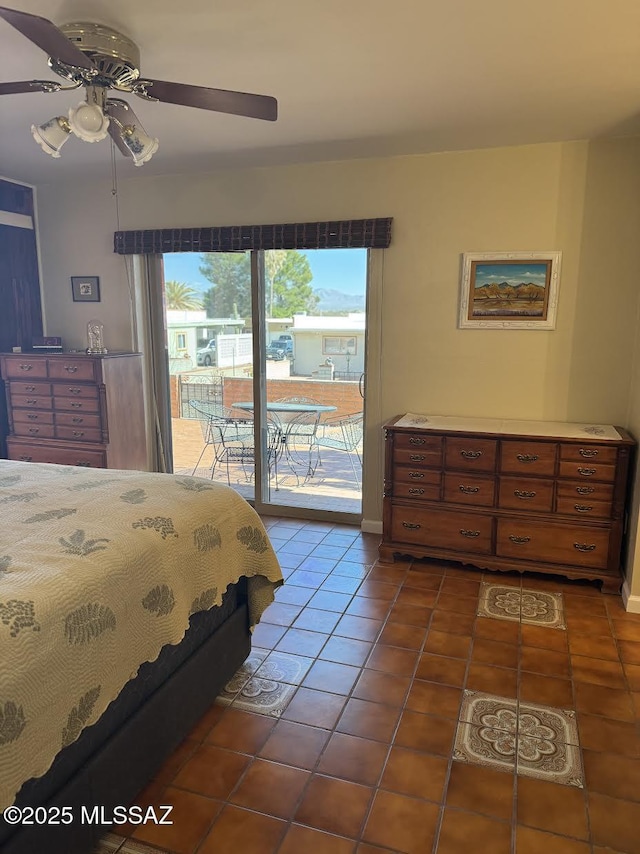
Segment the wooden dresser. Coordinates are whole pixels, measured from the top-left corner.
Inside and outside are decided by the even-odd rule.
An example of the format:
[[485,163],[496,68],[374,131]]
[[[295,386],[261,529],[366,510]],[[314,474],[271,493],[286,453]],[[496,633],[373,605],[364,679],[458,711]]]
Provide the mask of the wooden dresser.
[[143,401],[141,358],[139,354],[123,353],[88,355],[81,353],[57,353],[53,354],[0,354],[0,372],[5,385],[10,433],[7,439],[7,457],[13,460],[44,462],[91,467],[146,470],[147,466]]
[[621,581],[621,557],[630,458],[635,442],[624,429],[611,426],[409,415],[398,417],[385,425],[385,476],[381,560],[392,560],[395,555],[448,559],[488,569],[545,572],[575,578],[601,579],[604,592],[618,592]]

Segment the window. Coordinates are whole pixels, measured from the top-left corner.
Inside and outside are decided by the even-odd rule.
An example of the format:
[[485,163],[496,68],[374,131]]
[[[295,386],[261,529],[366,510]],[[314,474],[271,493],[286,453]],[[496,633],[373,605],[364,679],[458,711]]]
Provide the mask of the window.
[[183,350],[183,351],[187,349],[186,340],[186,333],[176,333],[176,349],[179,350]]
[[324,356],[343,355],[355,355],[357,351],[357,341],[355,336],[350,337],[342,336],[323,337],[322,352]]

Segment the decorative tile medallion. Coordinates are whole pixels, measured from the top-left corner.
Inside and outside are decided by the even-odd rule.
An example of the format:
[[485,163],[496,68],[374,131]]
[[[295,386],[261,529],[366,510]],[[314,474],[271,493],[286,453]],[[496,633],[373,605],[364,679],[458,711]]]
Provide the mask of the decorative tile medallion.
[[230,705],[246,711],[277,717],[282,714],[298,685],[311,665],[312,660],[303,657],[265,650],[253,650],[216,699],[216,703],[223,705]]
[[532,625],[561,629],[566,629],[562,597],[561,593],[550,593],[538,590],[519,588],[482,582],[481,586],[478,611],[478,615],[497,619],[521,622]]
[[228,705],[240,691],[246,683],[256,672],[268,655],[269,650],[253,649],[240,667],[225,686],[216,701],[221,704]]
[[465,690],[454,746],[454,759],[515,772],[519,774],[571,786],[583,787],[583,774],[575,712],[531,703],[520,703],[512,699]]
[[299,685],[314,662],[314,659],[278,651],[272,651],[256,672],[255,676],[295,685]]

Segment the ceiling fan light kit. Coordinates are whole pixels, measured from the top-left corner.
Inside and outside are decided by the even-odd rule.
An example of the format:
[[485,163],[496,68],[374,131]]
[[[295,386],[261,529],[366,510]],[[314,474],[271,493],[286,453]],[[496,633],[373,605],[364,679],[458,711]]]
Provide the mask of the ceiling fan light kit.
[[59,82],[38,80],[0,83],[0,95],[29,93],[34,91],[50,93],[86,87],[86,100],[70,110],[68,119],[59,115],[40,125],[31,125],[32,135],[43,150],[55,158],[60,158],[60,150],[71,133],[86,142],[97,142],[109,135],[121,152],[139,166],[148,161],[158,149],[159,141],[147,134],[128,103],[120,98],[108,98],[108,90],[133,94],[148,101],[163,102],[271,121],[277,120],[277,102],[275,97],[141,78],[139,68],[140,56],[138,47],[131,39],[106,26],[94,23],[70,23],[58,27],[46,18],[0,6],[0,17],[49,55],[49,68],[72,85],[62,86]]

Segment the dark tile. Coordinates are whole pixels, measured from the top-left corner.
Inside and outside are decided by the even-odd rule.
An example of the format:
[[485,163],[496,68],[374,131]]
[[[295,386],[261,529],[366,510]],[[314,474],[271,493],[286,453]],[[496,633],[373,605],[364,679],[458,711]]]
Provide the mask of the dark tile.
[[453,761],[446,796],[446,802],[448,806],[485,814],[503,820],[510,821],[512,817],[515,775],[477,765]]
[[574,681],[586,682],[616,689],[623,689],[627,688],[622,666],[619,662],[595,659],[585,656],[571,655],[571,663]]
[[385,620],[390,610],[391,604],[388,600],[381,600],[364,597],[357,595],[352,600],[344,613],[380,620]]
[[323,753],[319,764],[317,768],[317,772],[324,775],[346,779],[353,782],[374,786],[378,780],[387,756],[388,748],[384,743],[336,732],[332,736]]
[[453,612],[441,610],[437,610],[433,612],[430,628],[437,631],[465,635],[471,635],[473,631],[474,625],[476,618],[474,614],[458,614]]
[[[474,632],[475,636],[505,643],[518,644],[520,636],[520,625],[518,621],[513,621],[501,620],[484,617],[477,617]],[[548,632],[551,630],[543,630]]]
[[608,719],[598,716],[578,713],[578,727],[581,748],[586,749],[620,754],[636,758],[640,757],[640,734],[635,723]]
[[379,641],[374,647],[366,663],[366,667],[369,669],[377,670],[402,676],[412,676],[414,672],[418,658],[418,653],[412,650],[382,645]]
[[330,634],[337,624],[340,618],[340,614],[335,612],[306,607],[301,612],[294,622],[292,627],[311,631],[315,631]]
[[[133,833],[133,839],[159,847],[177,854],[193,854],[211,823],[218,814],[222,806],[219,801],[170,786],[165,789],[157,806],[164,804],[174,806],[170,818],[172,825],[161,825],[150,822],[137,826]],[[158,809],[158,815],[163,813]]]
[[511,828],[508,823],[470,812],[463,812],[447,808],[444,813],[438,844],[438,854],[459,854],[463,851],[467,850],[492,852],[490,854],[511,854]]
[[568,653],[523,646],[520,653],[520,665],[522,670],[556,677],[569,678],[571,673]]
[[276,590],[276,600],[280,602],[302,606],[306,605],[313,594],[312,589],[303,587],[299,587],[291,584],[285,584]]
[[394,706],[402,706],[412,680],[406,676],[397,676],[393,674],[375,670],[364,669],[353,691],[353,697]]
[[406,854],[424,854],[432,849],[440,808],[434,803],[382,790],[377,790],[371,811],[368,818],[363,836],[364,841],[390,848],[395,852],[406,852]]
[[584,748],[583,753],[583,760],[587,787],[590,792],[597,792],[615,798],[638,802],[640,801],[640,760],[611,752],[598,752]]
[[326,730],[285,720],[280,720],[275,727],[259,753],[263,758],[307,769],[313,769],[329,738],[329,734]]
[[442,717],[457,718],[459,712],[462,695],[462,691],[457,688],[419,680],[415,680],[410,690],[405,707],[410,710]]
[[573,700],[572,686],[570,680],[548,677],[540,674],[522,673],[520,677],[519,692],[519,700],[526,702],[530,702],[564,708],[573,708]]
[[485,692],[505,697],[515,697],[517,688],[517,671],[505,668],[472,662],[468,670],[466,684],[467,689]]
[[206,742],[235,752],[254,754],[261,748],[269,736],[276,723],[275,719],[260,715],[252,714],[233,708],[229,708],[207,736]]
[[240,851],[244,854],[271,854],[277,850],[287,826],[284,821],[227,804],[219,815],[202,845],[198,850],[198,854],[219,854],[225,852]]
[[250,757],[245,755],[220,748],[213,745],[204,744],[200,746],[175,777],[174,782],[175,786],[213,798],[226,800],[250,762]]
[[589,793],[589,811],[592,839],[594,843],[608,847],[624,854],[640,854],[640,835],[638,831],[640,824],[640,804],[612,798],[596,793]]
[[471,637],[462,635],[446,633],[431,629],[428,633],[424,647],[424,651],[435,654],[454,658],[467,659],[471,648]]
[[367,579],[362,583],[358,589],[358,596],[383,600],[390,601],[394,600],[398,591],[398,585]]
[[252,643],[256,646],[265,649],[273,649],[282,638],[287,630],[284,627],[266,623],[260,623],[254,629],[252,637]]
[[408,586],[406,581],[397,595],[396,603],[402,605],[408,605],[412,607],[420,607],[433,608],[438,597],[437,591],[420,588],[413,588]]
[[399,623],[387,622],[379,638],[379,643],[391,646],[409,649],[418,650],[422,648],[427,633],[425,628],[416,626],[404,625]]
[[273,816],[285,819],[291,818],[304,788],[310,776],[309,772],[256,758],[229,799],[234,804]]
[[615,642],[613,638],[597,637],[572,632],[569,636],[569,646],[570,652],[574,655],[584,656],[615,661],[619,660],[618,650]]
[[297,822],[343,836],[354,838],[358,837],[373,790],[359,784],[322,776],[314,776],[308,786],[295,816]]
[[561,630],[551,630],[547,627],[522,624],[521,629],[521,638],[523,646],[555,650],[562,653],[568,649],[568,632]]
[[443,757],[434,756],[397,746],[394,746],[390,752],[381,782],[381,788],[398,793],[414,797],[422,798],[440,803],[442,800],[448,765],[448,760]]
[[436,655],[429,653],[425,653],[420,656],[416,673],[416,678],[432,682],[458,687],[463,685],[465,678],[467,666],[467,662],[463,660]]
[[283,713],[282,718],[332,730],[341,713],[345,702],[344,696],[323,692],[302,687],[299,688]]
[[432,609],[423,607],[418,607],[411,605],[398,604],[394,604],[389,613],[389,621],[391,622],[416,626],[426,629],[429,625],[432,613]]
[[329,636],[322,633],[300,629],[290,628],[278,643],[275,648],[280,651],[305,656],[317,656],[327,640]]
[[486,664],[514,669],[518,667],[518,647],[512,644],[495,641],[485,638],[476,638],[473,643],[472,662]]
[[625,690],[618,690],[592,684],[577,682],[575,686],[576,707],[579,711],[624,721],[634,721],[635,717],[631,694]]
[[345,615],[340,620],[334,632],[335,635],[342,636],[365,641],[374,641],[376,638],[382,626],[382,622],[378,620],[369,619],[362,617],[350,615]]
[[304,852],[308,854],[353,854],[355,847],[355,841],[351,840],[301,825],[293,824],[288,831],[281,846],[278,850],[278,854],[300,854]]
[[355,698],[351,698],[347,702],[336,728],[339,731],[345,733],[388,743],[391,741],[400,713],[398,708]]
[[318,655],[322,659],[357,666],[363,665],[370,652],[372,643],[349,638],[337,636],[331,636]]
[[313,608],[341,613],[346,609],[350,602],[352,597],[350,594],[347,594],[322,590],[320,590],[314,594],[308,605]]
[[448,756],[452,748],[457,724],[455,720],[404,710],[394,738],[394,745],[410,748],[441,756]]
[[543,852],[547,854],[591,854],[591,847],[588,843],[518,825],[516,832],[516,848],[517,854],[539,854]]
[[517,822],[521,824],[583,840],[589,840],[589,835],[584,790],[527,777],[518,776],[516,781],[517,791]]
[[349,694],[361,672],[359,668],[328,661],[318,660],[312,666],[302,683],[304,687],[327,691],[338,694]]

